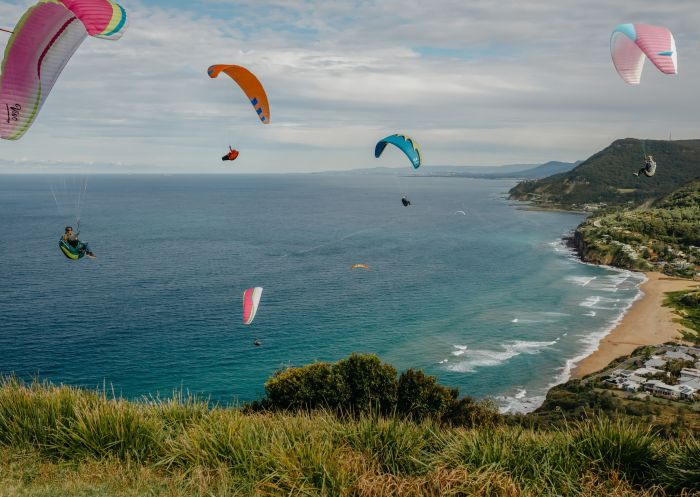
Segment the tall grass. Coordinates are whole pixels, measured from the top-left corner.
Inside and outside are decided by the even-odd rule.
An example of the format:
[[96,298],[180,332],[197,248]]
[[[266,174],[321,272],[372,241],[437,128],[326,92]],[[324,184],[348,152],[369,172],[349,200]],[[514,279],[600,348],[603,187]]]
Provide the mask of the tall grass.
[[[601,419],[569,424],[565,428],[539,431],[517,427],[449,428],[429,420],[418,423],[390,416],[368,415],[344,418],[327,412],[301,413],[244,413],[241,409],[210,407],[206,402],[188,398],[149,399],[136,404],[98,392],[34,382],[27,385],[13,378],[0,379],[0,454],[31,454],[40,466],[54,468],[53,473],[67,475],[67,462],[74,480],[89,483],[88,473],[98,466],[121,475],[109,481],[148,487],[144,479],[158,483],[151,495],[181,495],[172,489],[186,488],[188,495],[215,495],[440,496],[444,495],[525,496],[634,496],[689,495],[700,490],[700,444],[695,438],[663,440],[644,427]],[[23,471],[0,458],[0,485],[4,469],[11,475]],[[30,484],[37,475],[20,474],[13,484]],[[64,482],[54,481],[56,496]]]

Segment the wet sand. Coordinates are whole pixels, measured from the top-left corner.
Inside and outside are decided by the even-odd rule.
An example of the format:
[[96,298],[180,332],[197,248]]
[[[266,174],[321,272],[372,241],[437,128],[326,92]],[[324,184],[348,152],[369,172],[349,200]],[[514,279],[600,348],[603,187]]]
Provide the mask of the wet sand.
[[634,304],[617,327],[601,340],[597,350],[587,357],[577,363],[572,373],[572,378],[579,378],[600,370],[607,366],[611,361],[621,356],[627,355],[641,345],[654,345],[681,339],[680,331],[685,328],[672,320],[678,317],[671,309],[662,305],[666,292],[671,292],[700,287],[700,282],[672,278],[656,272],[644,273],[649,280],[640,286],[644,296]]

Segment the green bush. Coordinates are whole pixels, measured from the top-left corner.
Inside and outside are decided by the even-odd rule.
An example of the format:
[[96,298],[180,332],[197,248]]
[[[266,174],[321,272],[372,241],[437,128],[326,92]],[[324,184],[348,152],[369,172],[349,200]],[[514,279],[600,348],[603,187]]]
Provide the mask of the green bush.
[[397,392],[397,412],[410,416],[416,420],[421,420],[430,416],[440,419],[453,408],[459,393],[457,389],[445,387],[438,384],[434,376],[425,375],[422,371],[416,371],[409,369],[399,376]]
[[377,356],[353,354],[348,358],[334,364],[318,363],[302,367],[293,367],[276,373],[265,385],[267,397],[259,406],[270,409],[310,409],[325,408],[340,412],[349,412],[354,413],[369,412],[376,408],[383,413],[390,413],[396,406],[396,371],[392,366],[382,363]]
[[336,363],[333,368],[336,373],[344,379],[344,383],[347,387],[350,395],[347,407],[351,412],[369,412],[374,409],[378,409],[382,413],[389,413],[395,409],[397,396],[396,370],[391,365],[382,363],[376,355],[368,354],[352,354],[351,356]]

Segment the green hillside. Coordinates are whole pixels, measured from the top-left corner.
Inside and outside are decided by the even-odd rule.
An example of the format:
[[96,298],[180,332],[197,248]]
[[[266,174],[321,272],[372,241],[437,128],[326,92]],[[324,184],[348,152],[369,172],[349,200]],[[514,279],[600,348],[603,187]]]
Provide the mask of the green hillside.
[[[581,208],[588,204],[626,204],[630,203],[639,204],[651,199],[656,199],[673,191],[693,180],[700,177],[700,140],[663,141],[626,138],[614,142],[608,147],[592,156],[571,171],[538,180],[521,182],[510,191],[511,198],[519,200],[528,200],[540,205],[548,205],[569,208]],[[652,178],[636,177],[632,174],[643,166],[644,153],[653,155],[658,165],[657,174]]]
[[588,219],[577,228],[574,237],[574,244],[584,260],[588,262],[608,264],[631,269],[660,269],[667,273],[687,277],[693,277],[700,262],[700,197],[700,180],[696,180],[664,197],[649,207],[643,206],[597,215]]

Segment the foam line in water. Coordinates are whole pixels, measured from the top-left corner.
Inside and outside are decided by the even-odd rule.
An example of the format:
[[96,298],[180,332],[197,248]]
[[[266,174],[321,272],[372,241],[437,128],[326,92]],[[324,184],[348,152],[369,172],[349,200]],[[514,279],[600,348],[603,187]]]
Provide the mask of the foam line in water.
[[447,366],[447,369],[453,372],[467,373],[471,373],[482,367],[492,367],[500,365],[514,357],[524,354],[536,354],[548,347],[554,345],[556,341],[543,342],[537,341],[514,341],[501,344],[501,350],[496,350],[478,349],[460,350],[459,353],[453,352],[453,355],[466,358],[457,363]]

